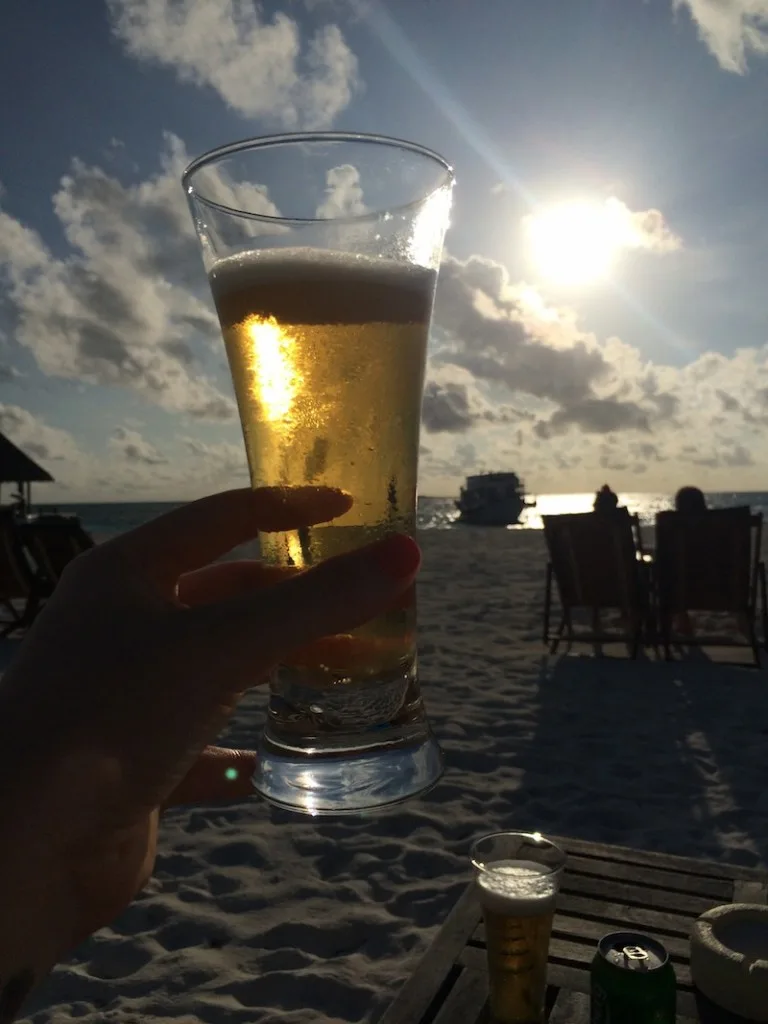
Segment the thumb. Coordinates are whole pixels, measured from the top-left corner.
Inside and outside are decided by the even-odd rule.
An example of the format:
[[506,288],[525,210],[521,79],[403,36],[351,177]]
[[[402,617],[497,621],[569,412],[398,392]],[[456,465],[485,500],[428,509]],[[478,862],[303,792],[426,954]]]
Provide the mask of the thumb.
[[411,587],[420,563],[420,552],[416,542],[406,535],[391,535],[382,541],[333,558],[255,594],[185,611],[187,633],[195,637],[206,636],[206,650],[210,651],[220,669],[219,677],[227,680],[227,688],[234,691],[252,686],[259,670],[278,661],[289,652],[325,636],[349,631],[391,608],[399,596]]

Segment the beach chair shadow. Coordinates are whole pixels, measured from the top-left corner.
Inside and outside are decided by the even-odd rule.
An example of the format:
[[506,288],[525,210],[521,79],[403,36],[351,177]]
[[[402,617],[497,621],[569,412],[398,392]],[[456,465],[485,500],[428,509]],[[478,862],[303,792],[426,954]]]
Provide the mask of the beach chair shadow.
[[[636,658],[641,646],[648,610],[648,588],[646,580],[637,519],[627,514],[609,514],[584,513],[543,517],[544,531],[550,559],[547,567],[543,632],[544,641],[553,655],[564,638],[570,647],[575,642],[594,644],[625,642],[629,647],[632,658]],[[554,582],[557,586],[562,617],[556,630],[551,629]],[[585,609],[591,617],[591,626],[576,629],[574,612]],[[612,628],[603,626],[603,612],[613,609],[619,613],[618,625]]]
[[37,519],[28,521],[18,528],[23,544],[31,559],[41,575],[49,582],[51,588],[58,583],[67,565],[76,557],[94,546],[94,542],[76,517],[52,516],[44,516]]
[[[656,518],[656,548],[654,566],[658,627],[667,660],[671,660],[673,642],[683,646],[710,647],[751,647],[755,665],[760,667],[760,652],[756,624],[759,600],[762,610],[764,634],[767,610],[765,566],[760,559],[762,535],[762,514],[752,514],[748,506],[705,511],[694,516],[672,511],[660,512]],[[702,632],[688,627],[690,613],[715,613],[728,616],[736,625],[738,632],[727,634],[707,628]]]
[[26,628],[33,621],[40,604],[48,589],[45,583],[33,570],[25,556],[13,514],[10,510],[0,510],[0,606],[6,615],[0,624],[0,638],[6,637],[18,629]]

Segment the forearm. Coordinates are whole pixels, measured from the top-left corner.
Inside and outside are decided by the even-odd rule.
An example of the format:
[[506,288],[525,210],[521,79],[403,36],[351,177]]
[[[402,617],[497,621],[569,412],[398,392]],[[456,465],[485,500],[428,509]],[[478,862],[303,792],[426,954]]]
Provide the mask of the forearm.
[[72,947],[73,902],[54,839],[59,821],[47,819],[44,811],[48,794],[41,784],[41,776],[55,777],[54,766],[42,764],[38,753],[28,744],[26,758],[17,750],[18,740],[4,735],[0,757],[0,930],[0,1024],[7,1024],[14,1020],[33,988],[40,984],[56,963]]

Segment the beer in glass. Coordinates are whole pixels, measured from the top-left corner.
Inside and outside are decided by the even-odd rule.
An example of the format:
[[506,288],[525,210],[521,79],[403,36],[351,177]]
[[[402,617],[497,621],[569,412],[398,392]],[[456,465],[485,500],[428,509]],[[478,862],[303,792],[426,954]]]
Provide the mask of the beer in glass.
[[548,951],[560,878],[566,857],[557,846],[537,834],[513,833],[497,833],[478,840],[471,849],[477,890],[484,917],[487,952],[491,1017],[493,1024],[544,1024]]
[[[394,532],[414,534],[421,404],[427,344],[438,267],[453,178],[443,159],[416,145],[378,137],[327,133],[280,136],[231,146],[199,158],[185,172],[184,183],[200,241],[232,375],[253,487],[292,487],[311,485],[343,489],[353,498],[349,512],[330,523],[260,536],[262,557],[270,564],[301,570]],[[270,802],[311,813],[341,813],[394,803],[431,786],[442,772],[441,756],[425,715],[416,673],[416,610],[413,595],[350,634],[329,637],[295,654],[275,671],[254,785]]]

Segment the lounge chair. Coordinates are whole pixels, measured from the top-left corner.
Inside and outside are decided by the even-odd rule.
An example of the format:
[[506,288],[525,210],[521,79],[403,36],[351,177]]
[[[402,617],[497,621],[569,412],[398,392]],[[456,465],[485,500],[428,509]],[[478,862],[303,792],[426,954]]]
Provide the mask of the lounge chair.
[[[756,627],[759,589],[765,631],[766,603],[766,579],[764,563],[759,559],[762,536],[762,514],[752,514],[748,506],[706,511],[692,516],[672,511],[658,513],[656,521],[655,577],[659,628],[667,659],[672,659],[671,648],[674,639],[684,646],[750,646],[756,665],[761,663]],[[743,639],[738,636],[707,633],[686,629],[684,633],[675,629],[676,624],[689,621],[689,612],[726,613],[733,618]]]
[[0,606],[6,614],[0,625],[0,637],[5,637],[18,629],[24,628],[30,625],[48,588],[45,582],[36,575],[25,556],[20,540],[12,510],[0,509]]
[[49,582],[52,587],[58,583],[65,568],[75,557],[94,546],[94,542],[76,517],[49,515],[30,520],[19,526],[19,533],[25,548],[37,569]]
[[[581,642],[598,645],[610,642],[625,642],[630,646],[632,658],[636,657],[641,644],[648,606],[648,591],[641,554],[636,544],[640,542],[639,521],[627,513],[593,513],[543,516],[544,530],[550,558],[547,568],[543,637],[554,655],[564,635],[568,643]],[[557,584],[562,613],[557,632],[550,631],[553,581]],[[573,612],[584,608],[591,613],[591,628],[575,630]],[[602,625],[603,611],[618,610],[619,619],[617,628],[607,629]]]

